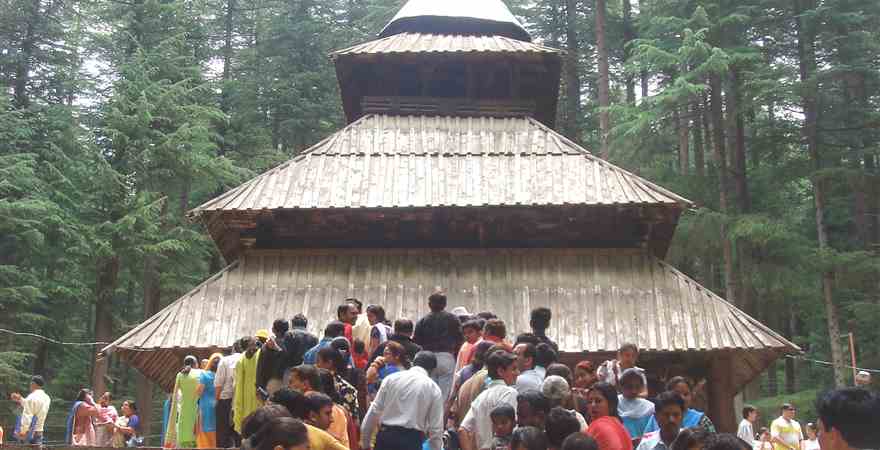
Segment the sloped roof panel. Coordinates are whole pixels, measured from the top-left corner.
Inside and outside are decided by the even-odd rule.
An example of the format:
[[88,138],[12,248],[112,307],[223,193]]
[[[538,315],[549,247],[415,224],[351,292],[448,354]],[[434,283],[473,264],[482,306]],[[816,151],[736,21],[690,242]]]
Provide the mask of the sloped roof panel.
[[536,54],[559,54],[559,50],[533,43],[514,39],[503,36],[438,34],[414,33],[400,33],[333,52],[332,57],[351,55],[400,54],[465,53]]
[[295,158],[196,208],[191,213],[293,209],[503,206],[528,205],[689,205],[688,200],[600,159],[531,118],[407,116],[369,115],[354,123]]
[[[555,339],[563,352],[613,352],[624,342],[633,342],[646,352],[735,350],[776,353],[798,351],[796,346],[662,261],[639,249],[437,249],[349,250],[335,249],[267,251],[249,253],[106,348],[129,353],[129,358],[139,358],[141,371],[154,358],[169,358],[167,351],[177,349],[206,350],[229,346],[233,340],[270,326],[274,319],[302,313],[309,318],[309,329],[318,335],[328,321],[335,319],[335,308],[342,299],[352,297],[383,306],[389,317],[417,319],[427,313],[426,297],[436,289],[447,291],[450,307],[463,306],[470,311],[492,311],[505,321],[509,336],[528,331],[529,310],[541,306],[552,309],[554,317],[548,335]],[[158,372],[146,374],[167,384],[172,381],[175,364],[154,364]]]

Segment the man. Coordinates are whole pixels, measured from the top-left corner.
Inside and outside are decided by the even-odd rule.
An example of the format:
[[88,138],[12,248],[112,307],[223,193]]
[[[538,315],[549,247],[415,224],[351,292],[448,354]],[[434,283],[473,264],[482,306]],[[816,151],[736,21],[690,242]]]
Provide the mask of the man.
[[534,369],[540,377],[545,378],[547,369],[551,365],[558,361],[558,355],[549,344],[544,343],[540,343],[535,346],[536,350],[535,361],[535,365]]
[[782,405],[781,410],[781,416],[774,420],[771,424],[771,442],[775,450],[798,450],[803,439],[803,434],[800,424],[794,419],[796,412],[796,408],[792,405],[787,403]]
[[738,427],[737,436],[754,447],[756,440],[756,435],[754,429],[754,425],[757,421],[758,417],[758,409],[751,405],[745,405],[742,410],[742,419]]
[[478,450],[489,449],[492,443],[493,435],[490,413],[496,406],[507,404],[516,409],[517,404],[517,391],[513,387],[519,374],[515,355],[503,350],[498,350],[490,353],[486,361],[488,377],[492,380],[485,389],[473,402],[469,410],[462,421],[459,430],[460,442],[462,450]]
[[481,341],[483,324],[478,320],[468,320],[462,324],[462,331],[465,341],[459,350],[455,371],[457,372],[470,363],[473,357],[473,348]]
[[339,321],[332,321],[326,325],[324,332],[324,337],[313,347],[306,352],[303,359],[303,364],[315,365],[317,357],[317,352],[321,349],[330,345],[333,339],[337,337],[344,336],[345,328],[344,324]]
[[260,357],[257,367],[257,385],[264,390],[270,395],[282,387],[284,375],[284,370],[283,366],[286,356],[286,350],[283,346],[286,335],[289,329],[289,323],[284,319],[277,319],[273,322],[272,329],[273,336],[270,337],[260,351]]
[[859,371],[855,378],[855,386],[860,388],[869,389],[872,381],[872,378],[870,373],[866,371]]
[[226,448],[239,447],[240,443],[231,422],[234,391],[234,373],[237,363],[241,356],[241,338],[233,343],[231,354],[223,357],[219,363],[214,382],[217,401],[215,409],[216,419],[216,430],[217,444],[219,448]]
[[236,364],[234,371],[234,380],[235,384],[233,398],[233,425],[236,432],[241,434],[244,417],[245,418],[261,406],[260,401],[257,395],[256,372],[260,352],[257,347],[257,339],[250,337],[245,337],[242,342],[245,351]]
[[352,303],[345,302],[337,307],[337,320],[344,324],[344,332],[343,336],[353,345],[354,340],[353,335],[353,327],[356,322],[359,315],[357,308]]
[[31,379],[29,388],[31,393],[21,401],[22,409],[19,432],[15,437],[21,444],[41,445],[43,441],[43,435],[45,422],[51,403],[51,399],[43,389],[45,382],[42,376],[38,375],[34,375]]
[[361,431],[362,449],[370,449],[371,436],[378,425],[380,430],[376,436],[376,449],[417,450],[422,449],[422,443],[427,436],[431,450],[442,450],[443,416],[443,404],[441,390],[431,378],[431,372],[437,368],[437,356],[428,351],[421,351],[415,356],[412,369],[391,374],[384,379],[375,398],[364,419]]
[[292,330],[287,333],[284,338],[283,346],[285,350],[285,358],[282,367],[284,376],[281,384],[286,387],[289,383],[290,370],[295,367],[303,363],[304,356],[307,351],[318,344],[318,340],[316,336],[307,331],[308,322],[307,318],[301,314],[297,314],[291,321]]
[[419,320],[415,328],[414,341],[424,349],[433,353],[437,360],[437,368],[432,371],[432,377],[441,389],[443,402],[447,399],[451,390],[456,359],[454,355],[464,340],[461,329],[461,325],[458,318],[445,310],[447,303],[447,296],[441,292],[436,292],[428,298],[428,304],[431,312]]
[[880,427],[878,427],[878,417],[880,417],[880,397],[864,389],[858,388],[845,388],[826,393],[820,397],[817,403],[819,443],[822,450],[849,450],[875,448],[880,448]]
[[541,342],[550,345],[553,350],[558,353],[558,345],[548,337],[546,335],[546,329],[549,327],[552,316],[552,312],[549,308],[541,307],[531,310],[530,322],[530,326],[535,337]]
[[517,425],[521,427],[535,427],[543,430],[545,425],[546,417],[550,410],[550,404],[547,398],[538,390],[529,390],[521,392],[517,395],[517,406],[516,411],[517,421]]
[[637,450],[667,450],[671,448],[673,441],[677,438],[680,431],[683,418],[685,411],[685,401],[679,394],[673,391],[666,391],[657,396],[655,403],[655,418],[659,427],[659,432],[654,433],[650,436],[646,435],[637,448]]
[[[627,369],[634,368],[638,370],[642,373],[644,379],[644,369],[636,366],[639,354],[639,349],[634,343],[624,343],[619,347],[616,360],[608,360],[601,364],[597,370],[597,377],[599,382],[605,382],[617,387],[618,391],[621,392],[620,380],[621,374]],[[645,378],[645,388],[640,394],[641,397],[647,397],[647,381]]]
[[448,399],[449,405],[449,415],[457,427],[468,411],[472,402],[485,388],[488,375],[485,365],[485,359],[491,351],[501,349],[488,342],[483,341],[477,344],[474,357],[470,364],[466,366],[456,374],[455,386]]
[[370,357],[370,363],[383,354],[388,341],[398,342],[403,346],[410,361],[414,359],[416,354],[421,350],[421,346],[412,341],[414,326],[412,321],[408,319],[399,319],[394,322],[393,333],[389,336],[387,341],[381,343]]
[[306,393],[306,399],[304,403],[305,413],[305,419],[306,423],[325,431],[328,431],[333,422],[333,403],[330,397],[320,392],[311,391]]
[[506,341],[506,324],[500,319],[487,319],[483,329],[483,340],[499,345],[507,351],[512,352],[513,348],[510,343]]
[[561,407],[553,407],[550,411],[547,417],[545,428],[548,444],[547,450],[560,450],[565,439],[574,434],[579,434],[581,427],[579,422],[571,412]]
[[[307,429],[309,445],[309,450],[349,450],[343,445],[335,438],[331,434],[310,422],[308,411],[310,400],[304,393],[288,388],[281,388],[270,399],[271,403],[277,404],[285,407],[292,416],[303,421]],[[324,419],[319,418],[314,418],[313,422],[321,422],[326,421],[326,415]],[[313,392],[308,395],[324,395]]]
[[305,394],[314,391],[318,391],[321,385],[320,370],[315,366],[304,364],[291,369],[290,383],[288,387]]
[[515,389],[520,393],[530,390],[540,390],[544,378],[535,369],[535,363],[536,349],[535,345],[528,343],[520,343],[513,349],[516,356],[516,361],[520,374],[517,379]]

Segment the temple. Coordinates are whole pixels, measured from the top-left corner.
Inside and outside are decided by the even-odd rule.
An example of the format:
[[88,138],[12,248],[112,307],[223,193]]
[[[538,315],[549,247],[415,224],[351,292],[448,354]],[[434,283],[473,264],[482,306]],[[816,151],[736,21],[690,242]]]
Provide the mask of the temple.
[[448,292],[450,307],[463,306],[472,312],[492,311],[505,321],[511,336],[528,330],[529,310],[544,305],[554,312],[548,335],[558,342],[564,362],[608,359],[625,340],[642,348],[641,363],[657,382],[679,374],[706,381],[707,411],[721,431],[735,431],[734,396],[779,357],[800,351],[796,346],[663,261],[681,213],[692,205],[688,200],[605,161],[554,131],[561,63],[560,51],[532,42],[528,33],[500,0],[410,0],[374,40],[332,53],[348,126],[290,160],[190,211],[191,217],[204,223],[229,265],[103,350],[117,355],[168,390],[185,354],[207,355],[282,318],[305,313],[311,330],[319,335],[343,298],[352,297],[384,306],[389,317],[417,319],[428,312],[426,297],[437,288]]

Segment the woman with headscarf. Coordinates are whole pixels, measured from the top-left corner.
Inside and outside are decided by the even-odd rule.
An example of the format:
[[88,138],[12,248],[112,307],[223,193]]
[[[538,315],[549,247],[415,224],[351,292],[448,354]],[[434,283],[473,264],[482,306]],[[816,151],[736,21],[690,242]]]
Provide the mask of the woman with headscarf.
[[198,388],[197,388],[199,412],[197,433],[196,440],[198,448],[217,448],[216,435],[216,414],[215,410],[217,401],[215,393],[214,379],[219,363],[222,358],[221,353],[214,353],[210,357],[206,366],[206,370],[201,371]]
[[166,447],[170,446],[174,448],[196,448],[196,423],[198,415],[198,404],[199,396],[197,391],[200,384],[201,370],[198,369],[199,363],[197,358],[191,355],[184,358],[184,366],[177,375],[172,393],[172,403],[170,413],[169,428],[166,434]]
[[67,443],[73,446],[96,446],[96,436],[94,424],[95,417],[97,417],[99,410],[92,397],[91,391],[87,389],[81,389],[71,409],[67,423]]

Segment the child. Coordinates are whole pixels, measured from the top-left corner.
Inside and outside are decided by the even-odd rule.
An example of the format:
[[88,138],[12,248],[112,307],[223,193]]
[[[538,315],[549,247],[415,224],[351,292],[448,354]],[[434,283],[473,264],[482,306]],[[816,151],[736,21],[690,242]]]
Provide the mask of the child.
[[758,434],[759,440],[755,444],[755,450],[773,450],[773,445],[771,442],[771,437],[769,429],[766,427],[761,427]]
[[654,404],[640,396],[646,385],[644,376],[640,369],[631,368],[623,371],[620,377],[620,384],[622,389],[622,393],[619,397],[618,408],[618,412],[621,419],[630,436],[634,441],[634,447],[641,438],[646,427],[654,414]]
[[815,424],[811,422],[806,425],[806,429],[807,439],[801,442],[802,450],[820,450],[820,446],[817,437],[818,430]]
[[511,450],[511,438],[516,421],[515,414],[515,409],[511,406],[507,404],[503,404],[495,407],[490,413],[490,417],[493,425],[493,441],[490,450]]

